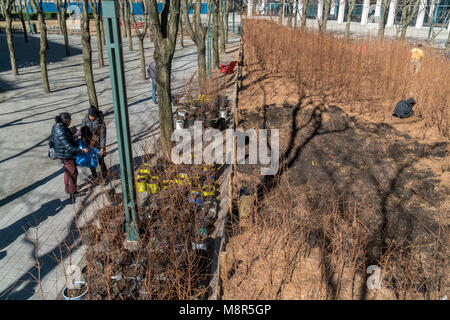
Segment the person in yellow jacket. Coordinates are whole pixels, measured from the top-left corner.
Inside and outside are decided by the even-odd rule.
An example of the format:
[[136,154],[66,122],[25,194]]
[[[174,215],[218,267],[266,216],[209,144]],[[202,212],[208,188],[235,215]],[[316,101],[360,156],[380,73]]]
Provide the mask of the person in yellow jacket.
[[424,53],[422,49],[422,44],[420,43],[418,43],[416,48],[415,46],[411,51],[411,60],[412,70],[417,74],[420,68],[421,60],[423,58],[424,54]]

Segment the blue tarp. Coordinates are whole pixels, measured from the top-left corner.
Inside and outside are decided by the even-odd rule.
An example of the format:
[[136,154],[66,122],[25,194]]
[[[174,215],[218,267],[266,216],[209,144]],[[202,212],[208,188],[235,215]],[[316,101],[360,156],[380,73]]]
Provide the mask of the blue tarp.
[[[46,12],[55,12],[56,14],[56,8],[55,3],[51,2],[47,2],[43,1],[42,3],[43,11]],[[134,3],[134,13],[137,15],[142,15],[143,13],[143,8],[140,3]],[[206,3],[202,3],[201,8],[201,13],[206,15],[207,11],[207,5]],[[162,3],[157,3],[158,12],[161,12],[162,8]],[[34,12],[34,11],[30,3],[28,3],[28,12]],[[80,11],[79,11],[81,14],[82,10],[82,4],[81,2],[78,6]],[[73,6],[77,7],[77,3],[71,3],[67,5],[69,6]],[[192,13],[192,7],[189,12]],[[90,8],[89,8],[88,12],[91,12]]]
[[[76,160],[76,162],[77,166],[82,167],[96,168],[98,165],[98,160],[100,157],[100,152],[97,148],[93,147],[94,148],[90,148],[88,152],[77,155]],[[86,143],[82,143],[80,139],[79,144],[79,149],[88,148],[88,146]]]

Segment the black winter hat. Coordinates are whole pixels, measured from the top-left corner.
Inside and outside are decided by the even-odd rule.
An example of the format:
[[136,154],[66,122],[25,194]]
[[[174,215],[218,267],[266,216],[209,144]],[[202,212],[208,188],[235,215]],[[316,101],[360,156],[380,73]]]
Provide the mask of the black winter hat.
[[88,115],[90,116],[94,116],[95,118],[96,114],[97,116],[98,110],[95,106],[91,106],[88,110]]
[[406,99],[406,103],[410,104],[411,105],[415,105],[416,103],[415,99],[411,97],[407,100]]

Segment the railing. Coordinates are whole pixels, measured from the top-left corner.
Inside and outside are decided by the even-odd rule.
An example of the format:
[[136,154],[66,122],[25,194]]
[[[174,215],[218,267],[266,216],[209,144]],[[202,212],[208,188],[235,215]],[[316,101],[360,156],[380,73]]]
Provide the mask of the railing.
[[[450,4],[441,5],[436,4],[435,6],[427,5],[425,9],[424,26],[429,26],[432,22],[434,26],[439,26],[443,27],[448,25],[450,14]],[[266,16],[279,16],[281,8],[281,4],[280,1],[265,1],[263,0],[258,2],[254,0],[252,14]],[[361,22],[363,7],[363,3],[356,3],[351,15],[351,22]],[[297,9],[295,2],[291,7],[286,1],[284,4],[284,17],[286,18],[295,17]],[[308,19],[315,19],[318,11],[318,2],[308,4],[306,15]],[[368,19],[368,23],[379,23],[379,16],[375,16],[376,7],[375,3],[369,6]],[[336,20],[337,18],[339,6],[339,1],[335,0],[335,3],[330,6],[330,11],[328,16],[328,20]],[[398,5],[396,9],[396,15],[394,21],[395,24],[400,24],[403,5]],[[416,22],[418,14],[411,21],[410,26],[414,26]],[[347,18],[348,6],[346,6],[344,14],[344,22]],[[300,4],[298,8],[299,12],[301,9]],[[431,9],[434,12],[430,13]]]

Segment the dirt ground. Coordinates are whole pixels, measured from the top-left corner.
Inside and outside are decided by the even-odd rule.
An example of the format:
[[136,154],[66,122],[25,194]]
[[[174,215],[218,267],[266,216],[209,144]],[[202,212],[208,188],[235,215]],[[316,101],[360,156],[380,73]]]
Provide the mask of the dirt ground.
[[[411,246],[415,249],[393,251],[393,259],[399,261],[407,256],[417,279],[410,294],[402,297],[395,294],[391,282],[379,290],[367,292],[364,287],[367,277],[362,266],[353,276],[358,285],[354,288],[350,285],[351,273],[346,264],[342,269],[343,284],[339,294],[330,294],[330,279],[323,280],[320,269],[324,262],[322,248],[313,244],[321,241],[312,233],[312,243],[301,258],[287,261],[284,246],[289,245],[294,252],[301,244],[294,241],[278,241],[283,233],[279,226],[257,229],[262,225],[253,221],[252,227],[234,232],[227,246],[227,266],[230,270],[223,286],[224,299],[264,299],[269,298],[292,299],[397,299],[402,298],[417,299],[430,298],[426,293],[436,289],[424,279],[435,279],[439,292],[449,293],[448,281],[444,269],[448,268],[448,229],[450,206],[450,142],[439,135],[437,128],[425,128],[422,120],[415,116],[403,121],[388,114],[361,114],[356,106],[333,103],[333,96],[316,96],[311,92],[299,98],[294,83],[288,79],[271,76],[248,61],[244,61],[243,86],[239,94],[239,128],[280,128],[280,152],[283,168],[277,177],[260,176],[258,166],[239,165],[235,189],[256,190],[259,214],[264,215],[268,210],[267,203],[273,194],[283,195],[283,181],[288,181],[292,190],[308,190],[317,194],[335,194],[358,207],[358,220],[365,228],[364,236],[368,249],[364,252],[368,265],[379,265],[386,255],[386,248],[394,246]],[[287,196],[285,206],[295,203],[292,210],[309,211],[319,207],[320,198],[292,194]],[[290,268],[290,279],[284,279],[282,275],[285,268]],[[266,272],[269,265],[274,265],[272,272]]]

